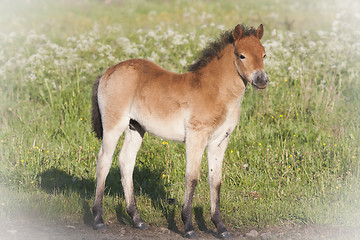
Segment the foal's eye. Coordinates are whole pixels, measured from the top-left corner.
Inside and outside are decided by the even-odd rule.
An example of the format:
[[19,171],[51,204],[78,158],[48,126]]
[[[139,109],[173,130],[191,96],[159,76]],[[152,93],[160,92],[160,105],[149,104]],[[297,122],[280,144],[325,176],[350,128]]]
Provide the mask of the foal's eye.
[[263,57],[264,59],[266,57],[266,53]]
[[239,58],[243,60],[244,58],[245,60],[245,56],[241,54],[240,54]]

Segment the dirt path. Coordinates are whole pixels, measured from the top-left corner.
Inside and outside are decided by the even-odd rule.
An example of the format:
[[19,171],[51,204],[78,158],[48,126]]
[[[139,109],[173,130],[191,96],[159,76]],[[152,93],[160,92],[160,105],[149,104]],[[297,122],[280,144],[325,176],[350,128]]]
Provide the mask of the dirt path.
[[[159,240],[170,239],[184,239],[181,233],[172,232],[166,228],[152,227],[148,230],[139,230],[135,229],[130,226],[125,226],[118,223],[113,223],[108,226],[107,230],[98,231],[94,231],[91,227],[84,224],[61,224],[53,222],[39,223],[35,220],[31,220],[26,218],[18,217],[14,219],[0,220],[0,239],[3,240],[83,240],[118,240],[155,239]],[[291,239],[295,240],[306,239],[324,239],[355,240],[360,239],[360,226],[356,227],[315,226],[290,226],[272,227],[259,231],[248,229],[243,229],[231,230],[233,239],[259,239],[263,240],[274,239]],[[206,232],[197,230],[200,239],[218,239],[213,231]]]

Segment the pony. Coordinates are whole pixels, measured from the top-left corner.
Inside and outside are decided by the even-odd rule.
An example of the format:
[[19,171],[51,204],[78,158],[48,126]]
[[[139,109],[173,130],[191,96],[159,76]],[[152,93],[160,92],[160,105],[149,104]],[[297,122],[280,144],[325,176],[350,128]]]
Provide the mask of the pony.
[[188,67],[188,71],[181,74],[170,72],[150,61],[142,59],[132,59],[121,62],[108,68],[96,81],[93,88],[92,106],[93,104],[92,117],[93,129],[97,137],[103,141],[98,154],[96,175],[97,179],[94,206],[93,204],[94,229],[100,229],[105,228],[102,212],[105,181],[111,166],[113,154],[120,136],[125,132],[125,138],[118,159],[127,212],[133,220],[134,227],[141,229],[147,229],[146,225],[140,216],[136,204],[133,187],[133,172],[137,153],[141,145],[145,131],[162,138],[186,143],[186,155],[185,192],[181,216],[184,224],[185,238],[197,238],[192,221],[192,203],[194,191],[198,183],[200,164],[204,150],[207,149],[211,208],[211,219],[215,226],[220,237],[225,238],[232,238],[222,220],[220,210],[220,192],[224,154],[228,144],[230,135],[238,123],[240,112],[240,106],[247,83],[258,89],[264,89],[269,81],[264,69],[263,59],[265,55],[265,50],[260,41],[264,32],[262,23],[257,29],[238,24],[233,30],[223,33],[219,39],[213,42],[204,50],[201,58]]

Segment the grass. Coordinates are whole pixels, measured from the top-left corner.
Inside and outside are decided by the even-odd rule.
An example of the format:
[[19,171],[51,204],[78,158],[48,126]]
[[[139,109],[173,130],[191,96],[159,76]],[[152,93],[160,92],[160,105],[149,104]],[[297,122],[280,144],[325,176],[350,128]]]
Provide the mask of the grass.
[[[359,135],[359,69],[360,47],[357,42],[360,32],[355,26],[360,17],[355,10],[360,6],[356,3],[335,1],[301,2],[294,5],[292,1],[242,1],[238,3],[231,1],[177,1],[176,5],[167,1],[114,1],[108,5],[98,1],[31,1],[19,1],[1,2],[0,65],[0,190],[0,217],[4,219],[18,212],[35,213],[40,217],[92,223],[91,208],[94,199],[96,156],[100,145],[91,130],[91,91],[93,80],[109,66],[125,59],[138,57],[149,59],[172,71],[184,72],[187,65],[193,62],[207,42],[219,36],[221,32],[242,22],[256,27],[263,22],[265,27],[265,35],[262,41],[267,51],[265,66],[271,82],[266,91],[257,91],[249,87],[245,93],[239,125],[233,133],[225,158],[221,199],[223,217],[227,225],[236,228],[251,226],[263,227],[284,222],[344,225],[355,225],[359,223],[360,175]],[[146,135],[138,156],[134,176],[138,207],[144,220],[151,225],[175,227],[181,226],[180,213],[184,192],[185,158],[183,145]],[[106,183],[104,206],[106,220],[117,218],[127,224],[132,224],[126,213],[117,161],[114,161]],[[203,158],[200,180],[194,196],[194,210],[199,228],[211,227],[206,158]],[[121,138],[115,158],[122,142]]]

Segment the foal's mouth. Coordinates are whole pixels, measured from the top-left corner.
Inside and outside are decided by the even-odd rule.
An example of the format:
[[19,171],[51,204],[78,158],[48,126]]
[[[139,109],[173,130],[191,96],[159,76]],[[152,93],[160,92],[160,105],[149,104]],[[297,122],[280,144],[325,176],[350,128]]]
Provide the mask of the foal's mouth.
[[257,89],[261,90],[266,88],[268,86],[266,84],[262,86],[260,86],[256,84],[252,81],[251,80],[251,85],[255,87]]

